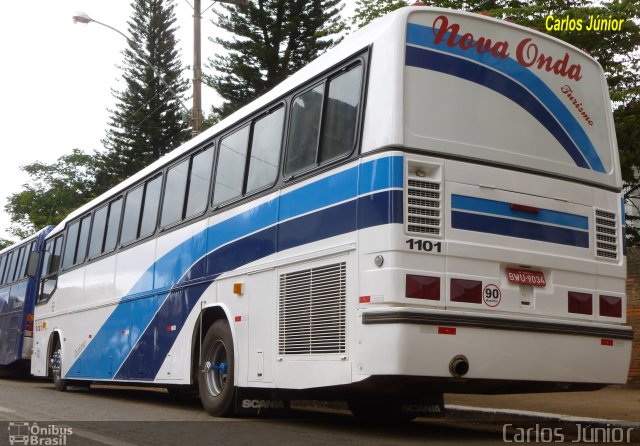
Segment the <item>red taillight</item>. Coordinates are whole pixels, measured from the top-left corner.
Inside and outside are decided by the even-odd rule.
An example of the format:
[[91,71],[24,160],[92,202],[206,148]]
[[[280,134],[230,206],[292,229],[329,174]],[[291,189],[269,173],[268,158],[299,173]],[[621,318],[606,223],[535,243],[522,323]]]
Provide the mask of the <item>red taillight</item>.
[[419,275],[406,275],[406,283],[405,294],[407,298],[423,299],[430,300],[440,300],[440,278],[436,277],[423,276]]
[[478,304],[482,303],[482,282],[480,281],[459,279],[451,279],[451,283],[450,300],[456,302],[473,303]]
[[599,298],[599,311],[601,316],[620,318],[622,317],[622,298],[613,296],[605,296],[601,295]]
[[25,335],[28,336],[33,336],[34,322],[34,315],[32,314],[27,314],[25,325]]
[[592,295],[587,293],[573,292],[569,291],[568,294],[568,312],[578,314],[593,315],[593,308]]

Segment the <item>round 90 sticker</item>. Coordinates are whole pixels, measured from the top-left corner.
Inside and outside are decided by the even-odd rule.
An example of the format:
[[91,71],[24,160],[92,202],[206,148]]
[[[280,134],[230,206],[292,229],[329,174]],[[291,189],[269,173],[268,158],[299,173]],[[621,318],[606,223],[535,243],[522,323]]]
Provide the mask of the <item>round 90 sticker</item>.
[[499,305],[501,301],[501,292],[500,288],[496,285],[492,284],[489,284],[484,287],[483,292],[483,298],[485,303],[490,307],[495,307]]

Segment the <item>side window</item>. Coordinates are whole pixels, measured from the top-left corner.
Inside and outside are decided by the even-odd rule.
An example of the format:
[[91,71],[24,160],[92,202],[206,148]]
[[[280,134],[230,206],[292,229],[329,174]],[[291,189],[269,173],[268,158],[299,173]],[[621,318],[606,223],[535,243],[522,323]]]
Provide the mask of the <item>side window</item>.
[[253,129],[246,192],[250,192],[274,183],[277,177],[282,137],[282,132],[284,121],[284,107],[280,107],[268,115],[255,121]]
[[324,85],[322,84],[304,93],[296,98],[293,103],[291,115],[291,126],[289,136],[287,158],[286,162],[285,173],[289,175],[313,166],[316,162],[316,155],[320,131],[320,125],[324,94]]
[[5,255],[1,256],[0,257],[0,285],[2,285],[3,281],[2,282],[4,270],[5,269],[7,256]]
[[142,237],[148,236],[155,231],[162,185],[162,176],[157,176],[129,192],[126,199],[120,244],[124,245]]
[[185,212],[185,218],[189,218],[204,212],[207,206],[211,179],[212,172],[213,156],[214,149],[211,147],[206,150],[197,154],[192,157],[192,161],[191,170],[189,178],[189,187],[187,199],[187,204]]
[[243,186],[250,126],[247,125],[222,139],[220,143],[219,153],[216,174],[213,203],[215,205],[241,196]]
[[68,227],[66,235],[67,242],[66,243],[62,263],[62,268],[66,269],[70,267],[74,264],[74,260],[76,249],[80,223],[78,220]]
[[15,274],[16,266],[18,260],[19,254],[19,252],[20,251],[16,250],[11,253],[11,258],[8,271],[6,272],[5,279],[5,283],[9,283],[12,282]]
[[184,207],[185,191],[186,193],[189,165],[189,159],[186,159],[168,170],[162,209],[161,222],[161,227],[166,227],[181,221]]
[[29,255],[32,250],[35,243],[36,242],[32,242],[25,247],[25,252],[23,258],[22,265],[19,273],[18,278],[21,279],[26,277],[26,272],[28,265],[28,263]]
[[362,66],[359,65],[333,79],[329,82],[328,95],[326,106],[319,159],[319,163],[351,153],[354,146],[356,137],[357,119],[361,88],[362,72]]
[[13,255],[13,252],[11,252],[6,255],[6,263],[2,277],[2,281],[1,279],[2,284],[5,284],[9,282],[8,275],[9,277],[9,273],[11,266],[12,259]]
[[89,233],[91,222],[91,216],[89,215],[81,219],[81,225],[76,254],[74,265],[80,264],[86,259],[88,242],[89,237]]
[[356,138],[358,110],[360,103],[363,70],[361,65],[355,65],[347,71],[343,72],[297,97],[293,103],[291,126],[288,139],[288,148],[285,169],[285,175],[291,175],[348,154],[353,150]]
[[90,259],[100,255],[102,251],[106,226],[108,210],[108,205],[106,205],[94,212],[93,222],[90,239],[88,256]]
[[103,252],[106,253],[112,252],[115,248],[117,243],[117,239],[121,216],[123,199],[121,197],[110,203],[106,232]]
[[16,267],[12,281],[16,281],[20,279],[21,277],[20,273],[22,268],[22,265],[24,261],[26,246],[22,246],[17,252],[18,252],[17,262],[16,263]]
[[52,240],[48,240],[46,244],[43,259],[43,270],[39,296],[37,303],[41,303],[47,301],[55,289],[57,284],[57,274],[60,264],[60,258],[62,250],[62,245],[63,237],[59,236]]
[[162,186],[162,176],[159,176],[146,183],[142,219],[140,229],[139,238],[145,237],[153,233],[156,227],[161,194]]
[[143,194],[144,190],[143,185],[141,185],[135,189],[134,189],[127,194],[121,233],[120,242],[123,245],[129,243],[137,238],[139,220],[142,203]]

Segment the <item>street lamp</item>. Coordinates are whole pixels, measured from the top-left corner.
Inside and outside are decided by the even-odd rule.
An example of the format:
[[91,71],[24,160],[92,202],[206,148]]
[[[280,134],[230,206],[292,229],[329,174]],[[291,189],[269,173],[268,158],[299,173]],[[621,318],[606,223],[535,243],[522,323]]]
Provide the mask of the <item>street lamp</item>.
[[83,24],[96,23],[116,32],[125,38],[131,47],[135,49],[163,84],[172,94],[186,112],[188,115],[189,111],[188,108],[184,105],[175,91],[163,78],[159,70],[153,65],[149,59],[145,57],[143,52],[139,48],[135,42],[119,30],[111,26],[96,20],[92,18],[83,12],[78,12],[72,16],[74,24],[80,23]]

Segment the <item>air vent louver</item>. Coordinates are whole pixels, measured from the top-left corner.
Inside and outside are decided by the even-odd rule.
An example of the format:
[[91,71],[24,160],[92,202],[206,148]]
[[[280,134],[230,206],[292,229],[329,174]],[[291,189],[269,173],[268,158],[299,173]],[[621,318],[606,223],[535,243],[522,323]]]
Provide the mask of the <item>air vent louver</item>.
[[441,198],[440,183],[410,178],[408,181],[406,211],[407,220],[406,221],[406,229],[408,233],[435,235],[441,236]]
[[615,260],[618,258],[618,245],[617,222],[616,214],[612,212],[596,209],[595,230],[595,235],[596,255],[599,257]]
[[346,262],[334,264],[280,275],[279,292],[279,354],[284,355],[337,354],[346,353]]

